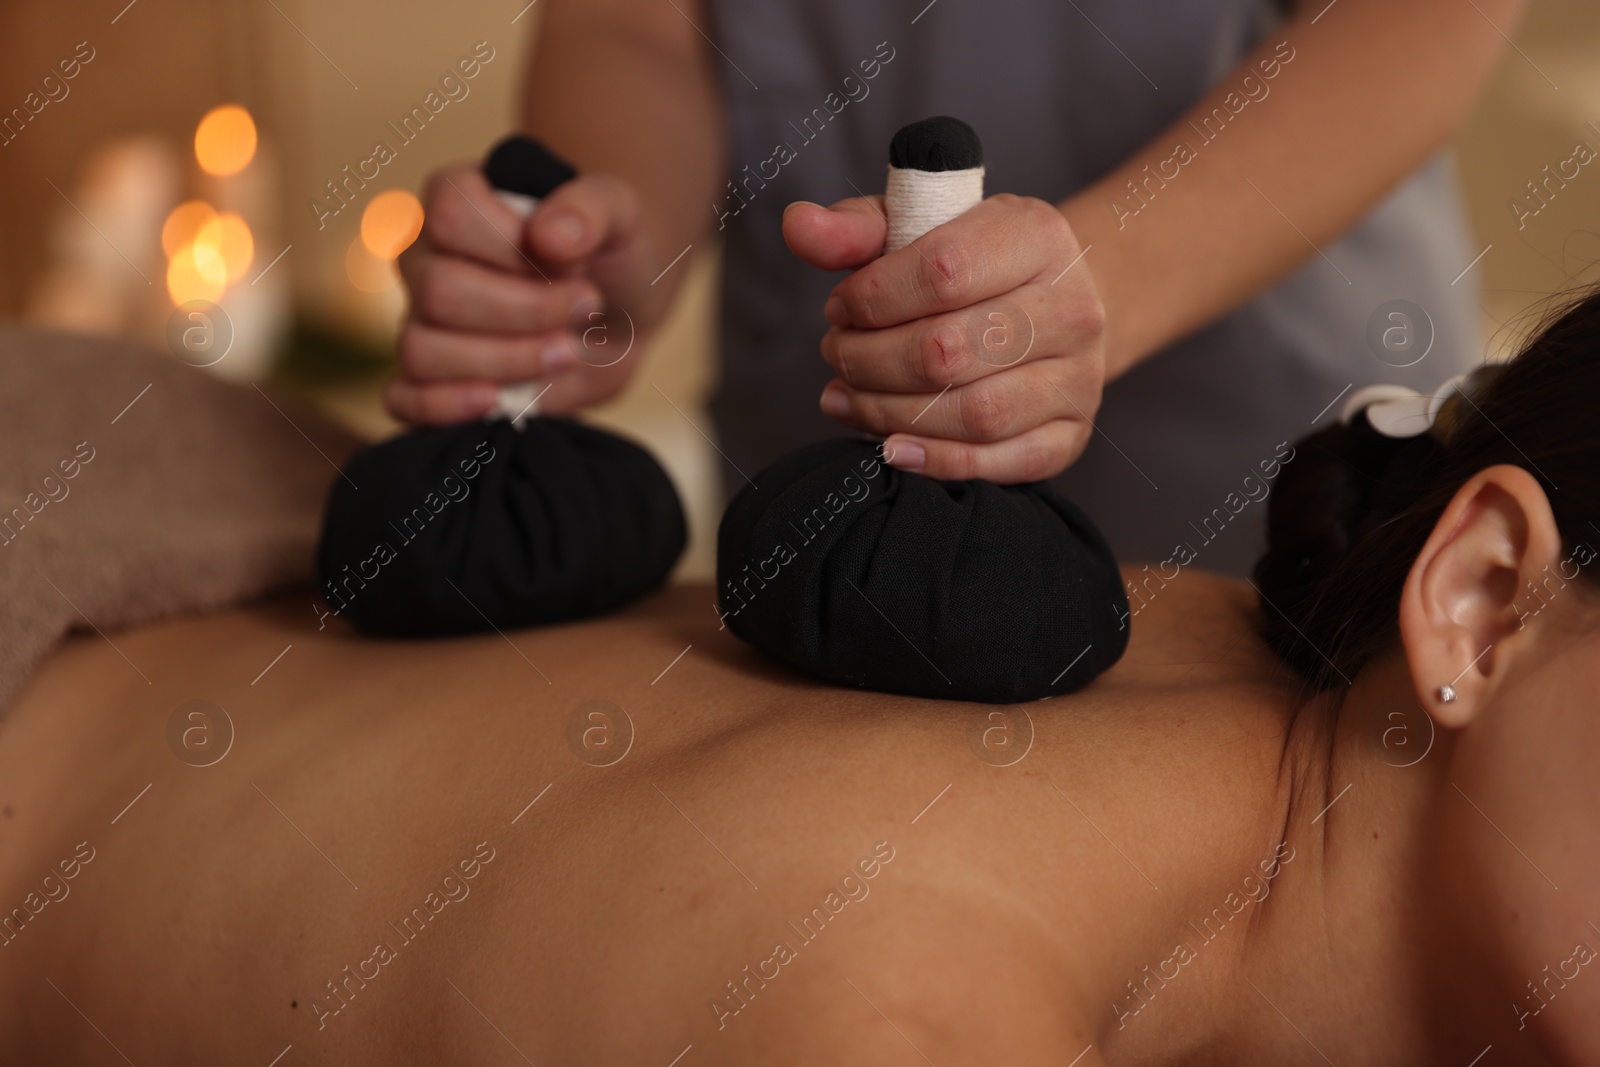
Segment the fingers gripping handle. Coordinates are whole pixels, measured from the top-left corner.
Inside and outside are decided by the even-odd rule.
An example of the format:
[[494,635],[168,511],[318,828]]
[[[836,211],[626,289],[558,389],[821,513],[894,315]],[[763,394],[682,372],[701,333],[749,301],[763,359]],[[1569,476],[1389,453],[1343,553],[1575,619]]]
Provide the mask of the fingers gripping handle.
[[983,200],[984,171],[980,142],[971,127],[957,119],[940,116],[908,125],[897,132],[891,143],[885,204],[888,226],[884,254],[900,250],[930,230],[957,217]]
[[[577,174],[574,169],[534,139],[521,135],[514,135],[503,140],[488,154],[482,169],[499,200],[522,218],[530,217],[541,199]],[[490,417],[506,417],[519,427],[526,418],[536,414],[537,398],[546,386],[538,380],[503,385],[499,388],[495,407]]]

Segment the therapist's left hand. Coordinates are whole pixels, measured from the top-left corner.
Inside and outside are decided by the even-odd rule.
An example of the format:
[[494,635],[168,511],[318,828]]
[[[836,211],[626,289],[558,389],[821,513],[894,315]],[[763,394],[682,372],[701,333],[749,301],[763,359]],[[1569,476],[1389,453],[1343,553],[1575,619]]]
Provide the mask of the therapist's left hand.
[[1105,378],[1105,311],[1076,238],[1059,209],[1045,201],[1000,193],[895,253],[882,255],[887,225],[881,197],[849,199],[827,208],[804,202],[789,205],[782,222],[786,242],[795,254],[818,269],[854,271],[836,285],[823,311],[831,327],[822,342],[822,355],[839,376],[821,394],[823,412],[849,426],[888,436],[883,449],[891,466],[941,479],[985,479],[1005,485],[1053,477],[1077,459],[1088,442]]

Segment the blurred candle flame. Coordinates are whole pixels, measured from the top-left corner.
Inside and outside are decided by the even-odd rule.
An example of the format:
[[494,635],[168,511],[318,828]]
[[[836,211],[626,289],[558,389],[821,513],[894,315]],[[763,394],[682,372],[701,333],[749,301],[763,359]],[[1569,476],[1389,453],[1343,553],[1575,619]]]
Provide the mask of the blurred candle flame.
[[232,213],[219,214],[205,201],[193,200],[180,205],[170,213],[162,229],[162,245],[169,258],[167,273],[167,291],[176,306],[191,300],[217,301],[229,284],[243,278],[254,258],[254,239],[250,228],[240,216]]
[[216,217],[216,211],[210,204],[202,200],[190,200],[178,205],[168,215],[161,230],[161,241],[163,253],[170,258],[176,255],[179,250],[192,243],[205,225]]
[[169,260],[166,280],[169,294],[176,306],[192,300],[202,300],[214,303],[220,298],[227,284],[227,269],[220,250],[213,246],[196,241],[184,246]]
[[194,241],[197,262],[201,255],[200,249],[204,247],[216,256],[224,266],[226,282],[230,284],[244,276],[253,261],[254,245],[253,235],[244,220],[235,213],[223,213],[207,221],[200,229]]
[[215,176],[228,176],[243,170],[253,159],[257,145],[257,130],[250,113],[243,107],[233,104],[224,104],[211,109],[201,120],[196,130],[194,145],[197,162],[206,173]]
[[392,189],[377,194],[364,209],[360,227],[361,239],[366,248],[374,257],[392,260],[412,244],[419,234],[423,223],[423,209],[417,198],[406,190]]

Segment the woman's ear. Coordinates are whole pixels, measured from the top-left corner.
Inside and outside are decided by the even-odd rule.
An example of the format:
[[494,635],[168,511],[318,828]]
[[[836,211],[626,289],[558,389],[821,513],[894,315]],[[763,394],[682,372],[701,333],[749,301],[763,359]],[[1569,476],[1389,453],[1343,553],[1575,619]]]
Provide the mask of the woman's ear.
[[[1402,593],[1399,620],[1402,640],[1419,701],[1439,725],[1450,728],[1464,727],[1478,715],[1518,654],[1524,654],[1530,635],[1519,607],[1527,580],[1559,562],[1563,542],[1544,492],[1534,475],[1515,465],[1498,465],[1479,472],[1456,492],[1411,568]],[[1446,700],[1440,690],[1447,685],[1454,696]]]

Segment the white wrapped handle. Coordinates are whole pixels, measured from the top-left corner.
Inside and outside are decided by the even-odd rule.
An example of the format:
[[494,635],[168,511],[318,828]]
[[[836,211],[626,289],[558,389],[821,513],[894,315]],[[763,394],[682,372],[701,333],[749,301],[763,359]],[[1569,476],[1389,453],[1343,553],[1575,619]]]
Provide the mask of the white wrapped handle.
[[982,201],[985,167],[948,171],[927,171],[899,168],[889,165],[884,207],[889,222],[884,254],[900,250],[934,228],[954,219]]

